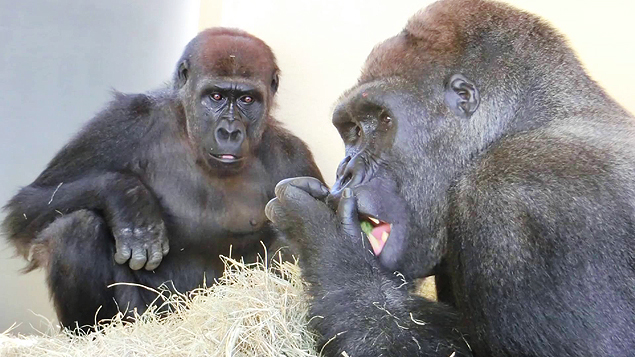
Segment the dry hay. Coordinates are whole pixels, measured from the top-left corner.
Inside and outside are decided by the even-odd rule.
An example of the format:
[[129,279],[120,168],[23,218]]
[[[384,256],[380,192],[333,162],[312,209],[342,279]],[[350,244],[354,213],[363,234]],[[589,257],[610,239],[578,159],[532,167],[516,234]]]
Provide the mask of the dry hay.
[[[280,263],[274,259],[268,268],[262,263],[249,264],[223,257],[226,267],[225,273],[216,284],[185,294],[170,293],[166,290],[156,291],[157,297],[154,306],[141,316],[135,314],[136,323],[124,323],[122,313],[111,320],[97,322],[99,332],[90,334],[75,334],[67,330],[61,331],[50,322],[48,331],[33,336],[13,335],[9,330],[0,334],[0,356],[96,356],[268,356],[320,356],[315,347],[316,336],[308,327],[308,304],[297,263]],[[434,281],[429,278],[420,283],[416,293],[432,299],[436,298]],[[168,314],[160,313],[156,310],[167,305],[173,310]]]
[[185,294],[169,294],[165,291],[157,291],[158,297],[155,305],[169,304],[173,310],[169,315],[161,314],[152,309],[140,316],[136,315],[137,321],[132,324],[122,322],[122,314],[111,320],[98,322],[99,332],[86,335],[75,335],[68,331],[61,331],[51,324],[49,331],[37,336],[13,336],[8,330],[0,335],[0,356],[169,356],[320,356],[314,347],[316,337],[308,328],[308,307],[297,264],[273,262],[271,268],[259,263],[246,265],[238,261],[226,258],[226,272],[217,284]]
[[433,301],[437,301],[437,296],[435,280],[435,276],[430,276],[423,279],[418,279],[415,283],[416,287],[414,293],[421,296]]

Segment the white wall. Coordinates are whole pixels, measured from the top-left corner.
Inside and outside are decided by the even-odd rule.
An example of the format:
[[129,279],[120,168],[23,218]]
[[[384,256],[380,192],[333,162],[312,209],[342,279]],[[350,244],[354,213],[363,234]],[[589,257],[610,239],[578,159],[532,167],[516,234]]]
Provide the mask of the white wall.
[[[4,205],[17,190],[33,181],[63,144],[112,97],[111,89],[129,92],[144,91],[158,87],[171,78],[172,71],[185,45],[198,31],[199,1],[137,0],[80,1],[76,0],[0,0],[0,206]],[[13,250],[0,238],[0,334],[15,322],[23,323],[15,332],[34,332],[30,325],[40,329],[42,320],[36,313],[53,320],[55,315],[49,300],[42,273],[38,271],[23,276],[19,272],[25,265],[24,259],[12,258]]]

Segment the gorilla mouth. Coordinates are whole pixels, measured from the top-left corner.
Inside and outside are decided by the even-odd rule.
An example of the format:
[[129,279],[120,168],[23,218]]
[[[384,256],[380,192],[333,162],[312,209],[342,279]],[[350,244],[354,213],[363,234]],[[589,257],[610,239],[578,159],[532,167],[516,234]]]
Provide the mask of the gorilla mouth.
[[209,155],[213,158],[220,162],[230,164],[228,163],[233,163],[238,162],[242,160],[242,157],[237,156],[232,154],[216,154],[210,153]]
[[360,224],[362,230],[365,234],[372,247],[374,253],[377,257],[381,253],[389,237],[393,225],[373,217],[368,216],[361,219]]

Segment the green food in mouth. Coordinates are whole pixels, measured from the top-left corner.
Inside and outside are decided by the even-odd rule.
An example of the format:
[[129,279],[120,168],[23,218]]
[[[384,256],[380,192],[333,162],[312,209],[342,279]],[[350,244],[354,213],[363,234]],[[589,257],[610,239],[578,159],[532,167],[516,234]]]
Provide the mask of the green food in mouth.
[[361,230],[368,235],[371,235],[372,231],[374,227],[373,226],[370,222],[366,221],[361,221],[360,224]]

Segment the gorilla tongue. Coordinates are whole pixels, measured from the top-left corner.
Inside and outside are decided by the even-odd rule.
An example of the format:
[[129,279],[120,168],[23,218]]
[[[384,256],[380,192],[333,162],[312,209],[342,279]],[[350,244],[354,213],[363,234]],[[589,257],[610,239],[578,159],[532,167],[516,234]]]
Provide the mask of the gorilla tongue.
[[371,234],[367,234],[367,237],[373,249],[375,255],[378,256],[381,252],[386,242],[389,237],[391,229],[391,225],[385,222],[381,222],[371,230]]

